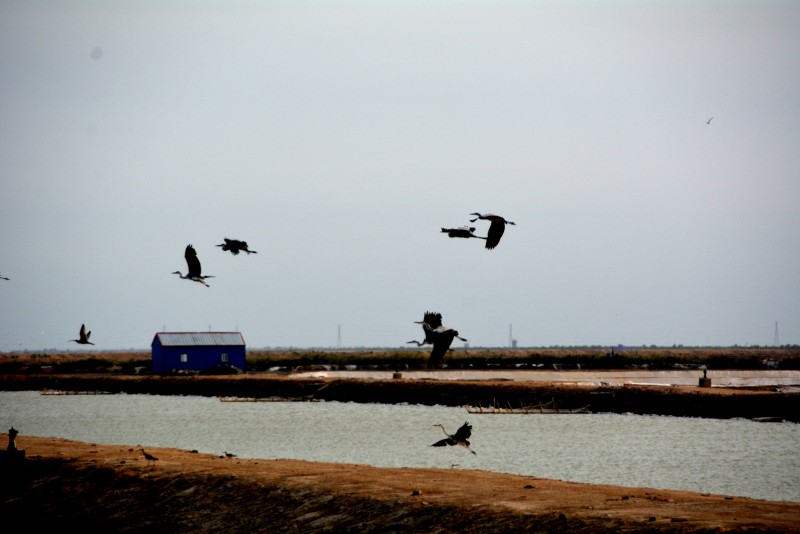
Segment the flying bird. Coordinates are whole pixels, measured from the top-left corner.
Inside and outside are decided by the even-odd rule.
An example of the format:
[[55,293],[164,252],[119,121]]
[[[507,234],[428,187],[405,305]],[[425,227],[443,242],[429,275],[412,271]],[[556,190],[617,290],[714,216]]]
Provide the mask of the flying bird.
[[474,227],[463,226],[458,228],[442,228],[441,231],[443,233],[447,233],[450,238],[475,238],[482,239],[486,240],[488,238],[475,235],[474,232],[477,229]]
[[186,247],[184,255],[187,263],[188,271],[185,277],[180,271],[176,271],[171,274],[178,274],[181,278],[201,283],[207,287],[209,287],[205,280],[207,278],[213,278],[213,276],[207,275],[202,275],[201,265],[195,250],[191,244]]
[[9,280],[10,280],[9,278],[4,276],[0,275],[0,279]]
[[442,317],[440,313],[426,311],[422,321],[415,321],[415,324],[421,324],[425,335],[424,341],[411,340],[406,343],[416,343],[418,347],[427,344],[433,345],[435,336],[435,329],[442,326]]
[[706,124],[710,124],[711,121],[714,117],[713,116],[709,118],[706,122]]
[[154,466],[156,461],[158,461],[158,458],[144,451],[143,447],[142,449],[140,449],[144,456],[148,465],[151,461]]
[[230,251],[234,255],[238,255],[242,251],[249,253],[257,253],[257,251],[252,251],[248,249],[248,244],[244,241],[237,240],[233,239],[224,238],[225,243],[216,245],[217,246],[222,247],[222,251]]
[[464,447],[473,454],[477,454],[470,447],[470,443],[468,439],[471,435],[472,426],[466,421],[456,432],[456,433],[452,435],[448,433],[443,425],[439,424],[432,425],[440,427],[447,437],[431,445],[437,447],[459,445]]
[[95,345],[91,341],[90,343],[89,338],[91,334],[91,331],[87,332],[84,324],[82,324],[79,333],[79,339],[68,340],[74,342],[81,344],[88,344]]
[[434,330],[434,336],[433,347],[430,354],[428,362],[428,369],[439,368],[446,353],[449,349],[455,337],[466,342],[467,339],[460,337],[458,331],[444,326],[441,326]]
[[492,221],[489,229],[485,248],[490,250],[495,248],[499,243],[507,224],[515,225],[515,223],[507,220],[500,216],[492,214],[481,215],[480,213],[472,213],[476,218],[469,221],[474,222],[479,219]]
[[427,365],[429,369],[437,368],[441,367],[441,363],[447,351],[448,351],[455,337],[463,341],[467,341],[467,339],[460,337],[458,331],[442,325],[441,321],[442,317],[440,313],[426,312],[422,321],[414,322],[421,325],[426,336],[422,342],[413,340],[406,343],[416,343],[419,347],[428,344],[433,345]]

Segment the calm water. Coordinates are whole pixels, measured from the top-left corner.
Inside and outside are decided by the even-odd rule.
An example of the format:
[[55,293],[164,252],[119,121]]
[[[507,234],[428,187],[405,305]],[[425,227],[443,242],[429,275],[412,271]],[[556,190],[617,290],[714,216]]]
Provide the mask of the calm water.
[[[96,443],[178,448],[216,454],[228,451],[244,458],[280,459],[285,458],[394,467],[433,467],[487,470],[571,481],[682,490],[800,502],[800,425],[788,423],[757,423],[747,420],[721,420],[610,414],[570,415],[470,415],[463,408],[323,402],[220,402],[218,398],[144,395],[86,395],[48,396],[35,392],[0,392],[0,429],[16,428],[21,433],[17,440],[22,449],[25,435],[57,437]],[[443,423],[451,433],[466,420],[473,424],[472,446],[477,456],[460,447],[435,448],[428,446],[444,436],[434,423]]]

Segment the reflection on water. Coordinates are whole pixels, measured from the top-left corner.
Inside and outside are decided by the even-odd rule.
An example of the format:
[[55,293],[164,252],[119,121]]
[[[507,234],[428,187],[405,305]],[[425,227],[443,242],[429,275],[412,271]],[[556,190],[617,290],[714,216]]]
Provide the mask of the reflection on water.
[[[394,467],[459,467],[573,481],[682,490],[800,502],[800,456],[796,453],[800,437],[800,425],[788,423],[757,423],[747,420],[722,420],[610,414],[572,415],[470,415],[462,408],[435,406],[366,404],[327,402],[220,402],[217,398],[144,395],[89,395],[47,396],[34,392],[0,392],[0,430],[14,426],[20,433],[16,444],[24,449],[24,435],[49,436],[97,443],[170,447],[219,454],[226,450],[244,458],[280,459],[285,458]],[[428,446],[444,436],[434,423],[442,423],[452,433],[467,419],[473,426],[472,446],[477,456],[460,447],[435,448]]]

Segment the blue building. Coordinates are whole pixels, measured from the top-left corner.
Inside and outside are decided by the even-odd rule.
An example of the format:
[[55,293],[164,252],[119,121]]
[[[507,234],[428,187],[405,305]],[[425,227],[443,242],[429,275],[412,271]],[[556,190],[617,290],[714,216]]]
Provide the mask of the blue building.
[[151,345],[152,349],[152,372],[157,373],[176,371],[203,371],[215,366],[229,366],[237,368],[244,372],[246,368],[246,345],[240,332],[161,332],[156,334]]

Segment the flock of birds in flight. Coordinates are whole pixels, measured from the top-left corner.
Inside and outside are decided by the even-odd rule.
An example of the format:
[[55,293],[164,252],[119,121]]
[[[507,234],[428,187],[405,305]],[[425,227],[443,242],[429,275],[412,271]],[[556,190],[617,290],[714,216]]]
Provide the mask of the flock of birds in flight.
[[[486,237],[475,235],[475,227],[466,226],[455,228],[443,228],[440,230],[452,238],[474,238],[486,240],[485,249],[492,250],[498,245],[505,231],[506,225],[515,225],[515,223],[507,220],[500,216],[492,214],[481,214],[476,212],[471,214],[474,218],[469,221],[473,223],[479,220],[487,220],[491,223]],[[203,275],[201,264],[194,247],[190,244],[185,249],[184,256],[187,266],[187,274],[183,275],[181,271],[175,271],[171,274],[177,274],[180,278],[200,283],[209,288],[206,279],[215,277],[211,275]],[[241,252],[258,253],[250,250],[246,241],[224,238],[225,243],[216,245],[221,247],[223,251],[230,251],[233,255],[237,255]]]
[[[429,369],[440,368],[445,355],[456,337],[466,343],[467,339],[460,336],[457,330],[443,326],[441,313],[426,311],[422,321],[414,321],[422,326],[424,337],[423,341],[411,340],[406,343],[413,343],[420,347],[426,345],[432,346],[427,366]],[[498,245],[504,233],[507,224],[515,225],[515,223],[493,214],[471,213],[475,218],[469,221],[473,223],[479,220],[487,220],[491,223],[486,237],[474,235],[476,227],[442,228],[442,232],[453,238],[474,238],[486,240],[485,249],[492,250]],[[431,444],[435,447],[452,446],[458,445],[464,447],[472,453],[477,454],[470,447],[469,439],[473,427],[467,421],[453,434],[449,434],[442,424],[433,425],[441,428],[447,437]],[[212,278],[212,275],[203,275],[200,262],[192,245],[188,245],[184,251],[188,270],[186,277],[179,271],[173,272],[182,278],[201,283],[207,287],[206,278]],[[226,243],[218,245],[225,251],[229,250],[235,255],[242,251],[251,253],[246,242],[224,238]],[[229,457],[234,456],[226,452],[225,455]],[[150,456],[142,451],[146,457]]]
[[[441,367],[443,359],[455,338],[466,341],[457,330],[442,325],[442,314],[434,312],[426,312],[422,321],[415,321],[423,327],[424,339],[421,341],[412,340],[407,343],[414,343],[418,346],[432,345],[427,368],[437,368]],[[505,231],[506,225],[516,224],[498,215],[475,213],[470,214],[475,218],[469,219],[471,223],[481,220],[489,221],[490,225],[486,236],[479,236],[474,233],[477,228],[469,226],[454,228],[441,228],[442,233],[447,233],[450,238],[473,238],[486,240],[485,249],[492,250],[498,245]],[[190,243],[185,249],[184,256],[187,266],[187,271],[185,275],[180,271],[174,271],[180,278],[199,283],[209,288],[206,280],[215,276],[203,274],[201,264],[196,251]],[[247,242],[243,240],[224,238],[224,242],[215,246],[221,247],[222,251],[237,255],[244,251],[248,254],[257,254],[256,250],[250,250]],[[82,324],[79,333],[79,337],[68,341],[84,345],[95,345],[90,341],[91,331],[86,330],[85,324]],[[0,279],[9,280],[6,276],[0,276]]]
[[[443,326],[441,313],[426,312],[422,321],[416,321],[417,325],[421,323],[425,337],[422,341],[411,340],[407,343],[415,343],[419,346],[428,345],[433,346],[428,361],[428,368],[440,368],[445,355],[455,338],[466,341],[456,330]],[[452,238],[474,238],[486,240],[485,249],[492,250],[498,245],[505,231],[506,225],[516,224],[496,214],[483,214],[475,212],[471,214],[474,218],[469,221],[473,223],[479,220],[489,220],[490,224],[486,237],[475,235],[475,227],[442,228],[441,231]],[[209,286],[206,280],[215,276],[203,274],[201,263],[193,246],[191,244],[186,247],[184,255],[188,270],[186,276],[180,271],[172,272],[181,278]],[[224,251],[228,251],[237,256],[240,252],[257,253],[250,250],[246,241],[224,238],[225,243],[217,245]]]
[[[455,338],[467,342],[456,330],[442,325],[442,315],[437,312],[426,312],[422,321],[414,321],[423,327],[424,339],[420,341],[413,340],[406,343],[414,343],[418,346],[431,345],[432,347],[427,366],[431,369],[441,367],[443,359]],[[447,233],[450,238],[473,238],[486,240],[485,249],[492,250],[498,245],[505,231],[506,225],[515,225],[515,223],[493,214],[481,214],[477,212],[470,214],[476,218],[470,219],[471,223],[481,220],[491,221],[486,237],[474,234],[476,228],[469,226],[454,228],[441,228],[442,233]],[[187,266],[186,276],[180,271],[173,271],[181,278],[209,286],[206,279],[215,277],[211,275],[204,275],[196,250],[190,243],[185,249],[184,256]],[[433,425],[440,427],[447,437],[431,445],[437,447],[458,445],[467,448],[472,454],[476,454],[469,446],[472,426],[466,422],[453,434],[449,434],[442,424]],[[237,255],[242,251],[252,255],[258,251],[250,250],[246,241],[224,238],[224,243],[216,245],[224,251]],[[78,338],[68,341],[83,344],[95,345],[90,340],[91,333],[82,323]],[[156,464],[157,458],[140,449],[148,463]],[[235,455],[225,452],[226,457],[234,457]],[[0,279],[9,280],[9,278],[0,275]]]
[[[213,275],[203,275],[200,261],[194,248],[190,243],[185,250],[184,255],[187,265],[188,273],[184,276],[180,271],[176,271],[171,274],[177,274],[181,278],[197,282],[209,287],[205,280],[207,278],[213,278]],[[233,255],[237,255],[241,252],[247,252],[249,254],[258,252],[250,250],[246,241],[224,238],[225,243],[216,245],[222,248],[223,251],[230,251]]]

